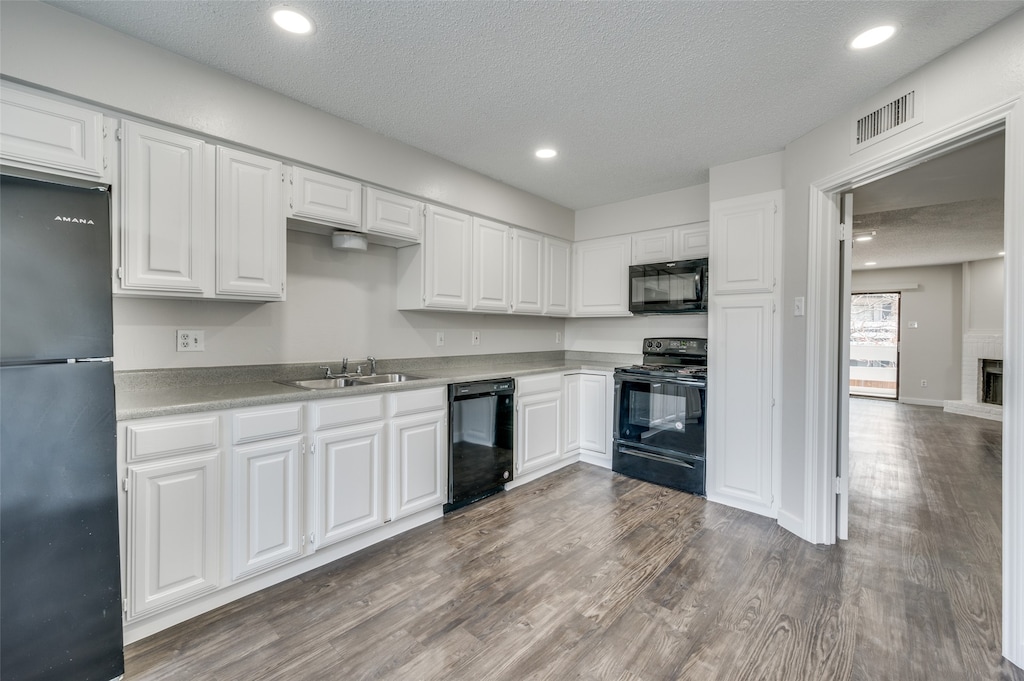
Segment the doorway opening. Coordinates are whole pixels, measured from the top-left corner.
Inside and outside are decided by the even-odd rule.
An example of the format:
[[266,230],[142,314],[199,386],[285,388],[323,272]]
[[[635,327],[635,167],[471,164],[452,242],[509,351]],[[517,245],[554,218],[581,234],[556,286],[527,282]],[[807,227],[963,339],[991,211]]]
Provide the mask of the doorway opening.
[[897,292],[879,293],[855,293],[851,296],[850,361],[850,372],[849,389],[851,396],[899,399],[899,355],[901,294]]

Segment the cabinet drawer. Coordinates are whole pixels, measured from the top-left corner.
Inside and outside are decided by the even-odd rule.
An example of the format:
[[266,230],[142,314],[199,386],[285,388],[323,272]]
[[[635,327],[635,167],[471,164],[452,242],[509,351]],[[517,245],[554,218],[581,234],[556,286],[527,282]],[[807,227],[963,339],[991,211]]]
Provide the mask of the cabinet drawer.
[[516,392],[518,396],[557,391],[561,391],[562,383],[562,373],[552,373],[525,377],[516,379]]
[[220,420],[218,416],[204,416],[199,417],[164,419],[139,423],[129,423],[126,427],[126,448],[128,461],[139,461],[164,456],[198,452],[217,448],[220,443],[219,431]]
[[446,408],[447,403],[447,388],[432,389],[395,393],[390,396],[391,416],[397,416]]
[[384,395],[378,394],[359,397],[320,401],[313,404],[313,428],[318,431],[343,426],[380,420],[384,418]]
[[293,404],[281,406],[264,407],[235,412],[233,416],[233,442],[237,444],[288,435],[299,434],[303,433],[302,405]]

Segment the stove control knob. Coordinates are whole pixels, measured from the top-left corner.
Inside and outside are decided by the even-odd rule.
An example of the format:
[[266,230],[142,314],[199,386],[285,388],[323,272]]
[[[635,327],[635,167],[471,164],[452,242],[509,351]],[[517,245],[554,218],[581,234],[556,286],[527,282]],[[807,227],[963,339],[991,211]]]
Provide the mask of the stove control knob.
[[662,347],[662,343],[661,341],[657,341],[656,343],[656,347],[657,349],[661,349]]
[[704,344],[704,351],[707,352],[708,350],[708,344],[706,341]]
[[649,340],[647,340],[645,346],[649,349],[653,347],[653,341]]

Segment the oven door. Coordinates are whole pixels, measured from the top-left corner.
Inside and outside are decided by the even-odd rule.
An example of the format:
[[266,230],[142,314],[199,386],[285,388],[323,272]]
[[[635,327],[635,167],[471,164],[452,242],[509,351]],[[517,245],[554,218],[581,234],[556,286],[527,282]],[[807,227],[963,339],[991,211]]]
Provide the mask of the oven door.
[[616,373],[615,378],[615,401],[614,438],[617,443],[627,444],[670,456],[680,453],[703,458],[705,453],[706,389],[704,382],[658,378]]

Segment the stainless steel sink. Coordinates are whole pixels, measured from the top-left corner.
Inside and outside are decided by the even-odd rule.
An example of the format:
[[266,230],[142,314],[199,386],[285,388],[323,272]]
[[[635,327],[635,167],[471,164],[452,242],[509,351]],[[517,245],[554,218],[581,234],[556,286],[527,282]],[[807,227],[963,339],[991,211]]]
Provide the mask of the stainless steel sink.
[[318,390],[331,389],[359,385],[353,377],[336,377],[334,378],[326,378],[291,381],[277,381],[278,383],[289,386],[309,390]]
[[402,382],[414,380],[422,380],[422,377],[415,376],[399,373],[388,373],[369,376],[355,377],[354,381],[358,384],[377,384]]

